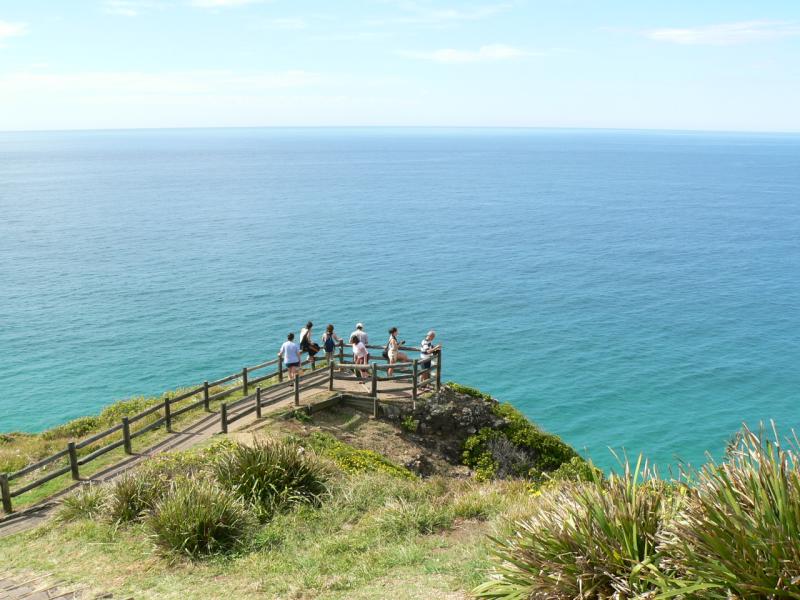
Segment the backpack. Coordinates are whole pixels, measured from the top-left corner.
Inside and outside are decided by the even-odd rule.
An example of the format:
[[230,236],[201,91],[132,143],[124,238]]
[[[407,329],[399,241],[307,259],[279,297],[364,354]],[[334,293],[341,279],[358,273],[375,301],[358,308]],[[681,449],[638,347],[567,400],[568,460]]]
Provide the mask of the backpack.
[[324,348],[327,353],[333,353],[335,346],[335,342],[332,334],[326,334],[326,338],[324,341]]

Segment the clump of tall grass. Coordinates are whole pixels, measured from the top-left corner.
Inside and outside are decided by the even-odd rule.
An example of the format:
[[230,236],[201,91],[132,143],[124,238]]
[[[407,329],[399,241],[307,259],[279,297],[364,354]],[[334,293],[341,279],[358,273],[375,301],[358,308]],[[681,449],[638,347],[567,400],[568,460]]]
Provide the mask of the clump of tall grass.
[[160,545],[168,550],[194,557],[225,553],[245,544],[256,525],[256,521],[248,512],[246,506],[233,494],[206,480],[183,478],[172,483],[168,492],[155,506],[151,516],[146,521]]
[[495,553],[498,563],[490,580],[476,588],[475,593],[480,598],[547,598],[562,599],[608,597],[632,597],[657,589],[647,577],[657,564],[656,542],[665,519],[674,509],[672,496],[664,493],[664,484],[641,458],[633,468],[625,461],[623,474],[611,476],[606,482],[597,477],[587,482],[567,481],[556,487],[543,490],[531,516],[516,523],[514,535],[506,539],[496,539]]
[[274,440],[258,441],[252,446],[237,444],[223,452],[214,463],[215,476],[221,485],[252,506],[262,520],[289,506],[302,503],[319,504],[327,491],[328,472],[321,462],[313,455],[294,443]]
[[145,476],[141,473],[133,472],[124,475],[117,479],[111,487],[109,498],[107,515],[115,523],[127,523],[142,520],[148,512],[152,510],[156,503],[167,491],[167,483],[161,480]]
[[382,530],[393,535],[421,534],[431,534],[452,528],[454,518],[453,508],[442,502],[417,502],[406,500],[402,498],[397,498],[389,501],[385,507],[376,515],[376,520]]
[[89,484],[80,488],[65,498],[60,507],[57,514],[57,518],[62,521],[71,521],[81,519],[96,519],[105,515],[107,510],[109,498],[108,489],[104,486],[93,484]]
[[710,461],[698,473],[688,473],[696,483],[688,493],[685,507],[669,524],[661,536],[660,550],[667,557],[664,562],[674,570],[675,577],[685,585],[703,587],[693,597],[715,599],[740,598],[800,598],[800,467],[797,437],[784,448],[774,427],[772,440],[763,429],[758,435],[745,427],[721,464]]

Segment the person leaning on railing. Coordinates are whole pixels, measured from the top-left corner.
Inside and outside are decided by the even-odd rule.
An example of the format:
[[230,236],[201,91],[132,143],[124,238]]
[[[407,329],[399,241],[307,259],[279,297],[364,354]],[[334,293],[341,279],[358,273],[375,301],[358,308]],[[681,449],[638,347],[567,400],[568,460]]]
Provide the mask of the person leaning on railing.
[[[350,339],[352,346],[354,364],[361,364],[366,365],[368,361],[368,351],[364,343],[359,338],[357,335],[353,334]],[[367,374],[366,370],[357,369],[355,372],[356,377],[360,379],[365,378]]]
[[301,336],[300,347],[301,353],[307,353],[312,365],[312,369],[315,362],[315,357],[321,347],[313,341],[312,334],[313,323],[310,321],[306,323],[306,327],[301,330]]
[[336,345],[341,343],[342,341],[335,333],[333,324],[328,324],[322,338],[323,346],[325,352],[327,364],[331,363],[336,346]]
[[436,334],[434,330],[430,330],[420,344],[420,368],[424,371],[420,377],[421,381],[426,381],[430,379],[430,369],[432,365],[432,359],[441,349],[441,344],[436,345],[432,344]]
[[[408,356],[404,353],[400,351],[400,346],[405,345],[405,340],[398,342],[397,337],[398,331],[398,327],[392,327],[389,331],[389,339],[384,352],[389,364],[393,364],[397,362],[408,362]],[[388,376],[393,376],[393,368],[388,368]]]
[[[353,336],[356,336],[364,345],[366,348],[369,344],[369,339],[368,335],[364,330],[364,325],[360,322],[356,324],[356,328],[351,334],[348,339],[352,339]],[[367,362],[369,362],[369,350],[367,349]]]
[[294,333],[289,333],[287,336],[287,341],[283,343],[278,354],[279,358],[283,361],[288,370],[288,374],[290,383],[295,378],[301,363],[299,346],[294,341]]

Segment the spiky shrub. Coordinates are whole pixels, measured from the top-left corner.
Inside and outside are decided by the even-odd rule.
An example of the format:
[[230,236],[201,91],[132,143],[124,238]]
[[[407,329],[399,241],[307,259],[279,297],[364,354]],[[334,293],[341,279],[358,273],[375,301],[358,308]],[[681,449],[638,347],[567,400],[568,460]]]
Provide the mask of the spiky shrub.
[[106,514],[109,497],[107,488],[96,484],[89,484],[79,489],[65,498],[57,514],[58,519],[64,521],[69,521],[81,519],[96,519]]
[[685,585],[691,584],[703,588],[696,591],[694,598],[800,598],[800,466],[797,453],[797,440],[784,448],[774,427],[772,440],[763,430],[757,435],[745,427],[723,463],[708,462],[698,473],[687,473],[697,482],[688,493],[685,508],[666,528],[661,537],[661,550],[669,557],[665,562]]
[[294,504],[305,503],[318,504],[327,491],[328,472],[315,456],[294,443],[271,440],[257,442],[251,446],[237,444],[220,455],[214,466],[215,476],[222,486],[253,507],[262,519],[268,518],[275,512]]
[[149,477],[142,473],[128,473],[117,479],[111,488],[108,505],[108,514],[111,520],[117,523],[126,523],[141,520],[147,513],[151,511],[159,499],[167,492],[168,482],[157,478]]
[[640,462],[632,469],[626,462],[624,472],[605,481],[598,478],[588,482],[564,482],[560,486],[542,491],[533,515],[514,524],[514,533],[506,539],[495,539],[494,554],[498,561],[491,579],[478,587],[474,592],[480,598],[546,598],[563,599],[609,597],[633,597],[656,588],[644,576],[657,566],[655,543],[665,515],[671,513],[674,508],[663,491],[663,484],[648,467]]
[[146,522],[160,545],[165,549],[192,557],[198,557],[229,552],[244,544],[257,524],[241,501],[228,491],[220,489],[215,483],[207,480],[182,478],[172,482],[168,492],[156,505]]

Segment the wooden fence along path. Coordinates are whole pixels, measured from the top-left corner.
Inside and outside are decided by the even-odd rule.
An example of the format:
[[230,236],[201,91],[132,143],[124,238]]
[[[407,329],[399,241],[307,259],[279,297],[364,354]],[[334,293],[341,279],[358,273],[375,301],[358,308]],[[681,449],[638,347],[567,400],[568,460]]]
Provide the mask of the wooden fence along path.
[[[370,356],[371,363],[355,365],[341,342],[333,358],[324,368],[316,368],[317,361],[308,358],[302,364],[311,368],[287,385],[283,363],[277,358],[211,382],[206,381],[200,386],[163,401],[135,415],[122,418],[119,424],[78,441],[70,441],[63,450],[12,473],[0,473],[0,496],[3,511],[7,516],[13,513],[13,499],[69,472],[73,481],[81,482],[81,467],[118,448],[123,448],[126,458],[91,476],[91,480],[107,480],[125,471],[143,457],[167,450],[184,449],[219,432],[227,433],[230,425],[244,419],[260,419],[264,408],[282,404],[301,406],[301,399],[308,399],[307,407],[311,410],[312,399],[327,391],[321,405],[336,391],[360,400],[359,407],[365,407],[364,401],[369,401],[373,415],[378,416],[379,398],[384,401],[416,403],[423,385],[434,386],[437,391],[441,384],[441,351],[435,356],[430,367],[423,369],[419,360],[388,365],[382,355]],[[133,441],[144,434],[163,426],[170,436],[138,454],[133,453]],[[174,433],[172,426],[174,418],[195,410],[202,416],[182,431]],[[242,397],[230,403],[222,403],[218,414],[211,412],[211,402],[222,400],[238,391],[243,393]],[[109,438],[108,443],[79,458],[78,451]],[[210,394],[211,389],[231,382],[235,383],[216,394]],[[46,471],[42,476],[30,481],[25,478],[40,470]],[[253,377],[254,373],[271,367],[275,370]],[[403,351],[420,352],[417,347],[401,347]],[[177,409],[176,404],[190,399],[195,400]],[[65,462],[63,466],[47,469],[60,461]],[[381,351],[383,347],[371,345],[367,348]],[[149,422],[145,419],[157,414],[157,418]],[[25,480],[22,485],[13,485],[20,480]],[[390,376],[387,372],[390,368],[395,372]]]

